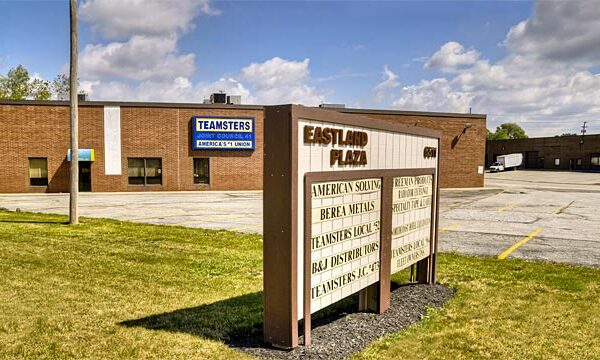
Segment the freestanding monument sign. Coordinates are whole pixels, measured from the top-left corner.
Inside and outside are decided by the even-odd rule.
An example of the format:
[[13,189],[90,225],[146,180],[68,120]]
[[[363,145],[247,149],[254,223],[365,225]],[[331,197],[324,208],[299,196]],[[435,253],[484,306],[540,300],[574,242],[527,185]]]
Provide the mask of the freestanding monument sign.
[[311,314],[354,293],[358,293],[361,310],[384,311],[390,306],[390,275],[417,263],[417,281],[432,284],[435,279],[435,259],[437,244],[438,178],[440,131],[421,128],[327,110],[286,105],[265,108],[264,210],[264,340],[277,347],[292,348],[298,345],[298,321],[304,319],[304,344],[310,345]]

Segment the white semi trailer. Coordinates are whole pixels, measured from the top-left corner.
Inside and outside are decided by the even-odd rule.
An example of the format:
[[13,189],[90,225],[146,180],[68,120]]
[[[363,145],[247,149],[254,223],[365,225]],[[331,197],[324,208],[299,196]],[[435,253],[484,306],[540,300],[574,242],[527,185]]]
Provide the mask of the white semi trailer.
[[495,172],[502,171],[513,168],[514,169],[522,165],[523,159],[523,153],[514,153],[512,154],[504,155],[500,155],[496,157],[496,162],[494,162],[490,168],[490,172]]

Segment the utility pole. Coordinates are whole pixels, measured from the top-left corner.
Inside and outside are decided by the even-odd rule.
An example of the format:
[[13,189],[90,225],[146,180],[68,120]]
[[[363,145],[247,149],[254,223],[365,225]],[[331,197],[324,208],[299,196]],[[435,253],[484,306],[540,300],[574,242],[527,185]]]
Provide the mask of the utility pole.
[[70,143],[71,152],[70,173],[70,197],[69,220],[70,224],[75,225],[79,223],[78,214],[78,193],[79,179],[78,174],[79,170],[78,147],[78,113],[77,82],[78,78],[77,74],[78,64],[78,32],[77,9],[77,0],[70,0]]
[[584,144],[584,140],[585,134],[587,131],[586,129],[587,125],[587,121],[584,121],[583,125],[582,126],[580,143],[580,147]]

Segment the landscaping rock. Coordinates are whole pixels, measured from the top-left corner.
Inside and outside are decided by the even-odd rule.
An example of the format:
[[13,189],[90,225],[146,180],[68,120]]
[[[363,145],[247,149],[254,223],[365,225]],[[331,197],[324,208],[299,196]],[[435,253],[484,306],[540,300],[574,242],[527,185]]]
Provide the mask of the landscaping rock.
[[[317,314],[313,320],[312,339],[312,344],[309,348],[302,345],[290,351],[275,349],[263,343],[261,338],[257,336],[246,339],[238,339],[237,344],[229,343],[240,350],[261,358],[270,359],[346,359],[366,348],[374,341],[388,334],[402,330],[419,321],[429,307],[439,308],[454,296],[455,290],[442,285],[411,284],[399,287],[392,292],[390,308],[382,314],[356,312],[357,300],[349,301],[346,307],[319,318]],[[301,345],[304,337],[300,337]]]

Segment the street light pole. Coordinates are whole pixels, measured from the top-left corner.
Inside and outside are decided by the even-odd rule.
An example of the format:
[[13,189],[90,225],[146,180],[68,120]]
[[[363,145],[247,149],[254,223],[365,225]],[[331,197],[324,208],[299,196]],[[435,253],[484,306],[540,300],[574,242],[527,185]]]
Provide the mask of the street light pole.
[[71,152],[70,173],[70,197],[69,220],[70,224],[75,225],[79,223],[78,214],[78,187],[79,183],[78,135],[78,113],[77,82],[78,78],[77,74],[78,62],[78,32],[77,9],[77,0],[70,0],[70,143]]

